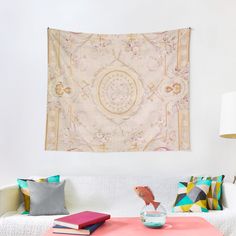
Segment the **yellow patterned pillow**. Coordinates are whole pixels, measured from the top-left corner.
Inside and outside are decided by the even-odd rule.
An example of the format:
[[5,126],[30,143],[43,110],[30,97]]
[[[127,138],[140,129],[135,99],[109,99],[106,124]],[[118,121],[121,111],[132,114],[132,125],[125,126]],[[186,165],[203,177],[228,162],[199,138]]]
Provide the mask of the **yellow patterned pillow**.
[[220,176],[211,177],[199,176],[197,177],[191,176],[190,181],[197,182],[195,181],[202,180],[212,180],[211,185],[209,191],[207,195],[207,206],[209,210],[222,210],[223,208],[221,201],[222,195],[222,186],[223,180],[225,176],[224,175],[220,175]]
[[200,180],[196,182],[179,182],[178,185],[178,191],[177,195],[176,200],[172,209],[173,212],[208,212],[207,205],[207,195],[211,184],[211,180]]

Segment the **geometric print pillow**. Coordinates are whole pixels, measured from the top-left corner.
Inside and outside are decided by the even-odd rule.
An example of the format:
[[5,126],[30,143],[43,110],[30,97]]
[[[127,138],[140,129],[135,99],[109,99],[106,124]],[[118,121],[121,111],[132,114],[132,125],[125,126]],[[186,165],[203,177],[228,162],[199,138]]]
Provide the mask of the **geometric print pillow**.
[[211,177],[206,177],[202,176],[196,177],[192,176],[190,180],[194,182],[200,179],[204,180],[205,179],[212,180],[211,185],[209,191],[207,195],[207,208],[211,210],[223,210],[222,201],[222,186],[223,180],[225,176],[223,175],[219,175],[221,176]]
[[208,212],[207,205],[207,196],[211,184],[211,180],[200,180],[196,182],[179,182],[178,185],[178,191],[177,195],[176,200],[172,209],[173,212]]
[[24,207],[25,211],[21,213],[23,214],[29,214],[30,208],[30,195],[28,186],[27,181],[41,182],[58,183],[60,182],[60,175],[54,175],[56,176],[51,176],[46,178],[42,178],[34,180],[32,179],[17,179],[17,183],[23,196]]

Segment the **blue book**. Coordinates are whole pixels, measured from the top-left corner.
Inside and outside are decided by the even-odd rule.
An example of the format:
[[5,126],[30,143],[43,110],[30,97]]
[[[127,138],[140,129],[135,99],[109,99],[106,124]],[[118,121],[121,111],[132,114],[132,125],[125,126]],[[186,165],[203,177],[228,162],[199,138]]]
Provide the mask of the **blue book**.
[[73,229],[68,227],[57,225],[53,226],[53,233],[56,234],[60,234],[77,235],[90,235],[98,228],[102,225],[103,225],[105,221],[97,223],[96,224],[90,225],[84,228],[80,229]]

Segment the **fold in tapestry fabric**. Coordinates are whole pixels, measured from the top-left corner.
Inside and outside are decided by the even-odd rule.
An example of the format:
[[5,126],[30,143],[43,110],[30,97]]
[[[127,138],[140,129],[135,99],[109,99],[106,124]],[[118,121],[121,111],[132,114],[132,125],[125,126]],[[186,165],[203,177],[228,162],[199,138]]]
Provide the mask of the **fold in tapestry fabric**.
[[46,150],[101,152],[140,151],[166,151],[189,150],[190,146],[189,135],[189,55],[190,29],[186,28],[158,33],[134,34],[99,34],[77,33],[52,29],[48,29],[48,93],[46,139]]

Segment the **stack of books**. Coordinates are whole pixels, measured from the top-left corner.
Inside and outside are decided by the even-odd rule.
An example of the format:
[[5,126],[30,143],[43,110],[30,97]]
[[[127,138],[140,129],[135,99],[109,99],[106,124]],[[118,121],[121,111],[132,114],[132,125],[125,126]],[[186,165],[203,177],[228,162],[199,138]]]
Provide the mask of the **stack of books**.
[[80,235],[89,235],[93,233],[96,229],[103,225],[106,220],[110,219],[110,215],[102,213],[89,211],[85,211],[78,213],[59,218],[54,220],[53,233],[56,234]]

